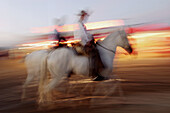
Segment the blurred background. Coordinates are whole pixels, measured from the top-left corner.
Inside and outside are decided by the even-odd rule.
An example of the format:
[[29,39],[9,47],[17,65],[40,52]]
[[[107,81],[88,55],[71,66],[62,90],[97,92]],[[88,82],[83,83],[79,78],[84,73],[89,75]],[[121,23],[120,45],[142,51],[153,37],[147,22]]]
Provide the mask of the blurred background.
[[[76,40],[73,39],[73,33],[76,29],[77,15],[80,10],[84,9],[90,12],[90,16],[86,25],[90,33],[94,35],[96,40],[98,39],[105,38],[109,33],[113,32],[116,27],[124,26],[128,34],[130,34],[129,38],[139,56],[137,57],[153,57],[164,56],[168,57],[169,51],[169,34],[170,26],[169,5],[170,1],[168,0],[161,1],[161,0],[140,1],[130,0],[126,1],[122,0],[108,0],[106,1],[102,0],[90,2],[91,1],[80,1],[82,2],[76,0],[72,1],[44,0],[28,1],[16,0],[13,1],[9,0],[1,0],[1,7],[0,14],[1,12],[0,25],[0,43],[1,57],[8,56],[11,58],[17,58],[21,57],[26,54],[35,49],[40,49],[49,48],[55,40],[49,37],[53,34],[54,29],[62,33],[60,34],[67,39],[67,44],[72,43]],[[120,49],[120,54],[122,51]],[[119,48],[118,51],[119,54]]]
[[[116,57],[114,61],[114,74],[117,74],[123,81],[121,86],[123,87],[127,101],[122,103],[129,105],[128,107],[120,105],[120,100],[118,106],[114,107],[110,107],[106,109],[102,108],[93,110],[91,111],[99,110],[105,112],[111,112],[113,108],[118,112],[126,111],[135,112],[139,111],[148,112],[165,112],[169,113],[170,109],[169,97],[170,91],[169,89],[170,85],[170,38],[170,0],[94,0],[61,0],[0,0],[0,75],[1,87],[0,98],[1,103],[0,106],[0,110],[10,112],[14,110],[22,112],[26,109],[30,112],[37,112],[37,107],[34,101],[29,103],[20,104],[15,107],[16,103],[20,103],[20,99],[22,84],[26,77],[26,69],[24,63],[18,62],[25,56],[35,50],[48,49],[54,46],[57,41],[53,37],[55,28],[66,40],[61,42],[70,46],[80,40],[74,40],[74,32],[77,28],[77,14],[83,9],[87,10],[90,14],[86,25],[88,32],[94,36],[95,40],[102,40],[116,29],[123,26],[128,35],[128,38],[134,50],[131,56],[126,53],[126,51],[118,47],[116,53]],[[29,99],[32,99],[36,97],[34,92],[36,91],[35,86],[29,89],[29,95],[31,95]],[[111,104],[106,102],[106,106]],[[74,110],[70,110],[70,112],[74,112]],[[55,106],[54,109],[58,109]]]

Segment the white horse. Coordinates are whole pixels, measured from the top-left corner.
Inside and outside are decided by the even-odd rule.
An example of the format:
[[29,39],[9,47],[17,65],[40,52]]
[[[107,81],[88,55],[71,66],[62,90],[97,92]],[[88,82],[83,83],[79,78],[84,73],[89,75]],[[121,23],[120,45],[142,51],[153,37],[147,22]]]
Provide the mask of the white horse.
[[[41,75],[39,85],[39,90],[40,102],[43,102],[44,100],[44,95],[45,95],[61,83],[64,78],[65,78],[71,73],[78,75],[82,75],[87,76],[89,75],[89,62],[88,57],[84,56],[77,56],[71,49],[63,48],[59,48],[61,49],[57,49],[44,58],[43,62],[41,64]],[[123,30],[117,30],[106,37],[103,41],[97,42],[97,48],[99,52],[101,59],[105,67],[101,74],[104,77],[110,78],[111,73],[113,69],[113,59],[114,59],[117,46],[119,46],[125,49],[128,53],[132,53],[132,49],[127,38],[127,35],[125,31]],[[52,79],[49,84],[46,85],[47,77],[47,70],[49,71],[52,77]]]

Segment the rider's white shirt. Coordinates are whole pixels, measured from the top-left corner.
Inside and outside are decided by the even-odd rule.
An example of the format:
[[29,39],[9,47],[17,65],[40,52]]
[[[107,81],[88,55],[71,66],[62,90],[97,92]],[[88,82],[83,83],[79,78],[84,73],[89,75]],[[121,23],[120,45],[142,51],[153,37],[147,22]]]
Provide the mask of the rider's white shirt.
[[81,39],[81,44],[84,45],[89,41],[92,40],[92,37],[88,34],[86,29],[83,24],[83,22],[79,21],[78,24],[78,31],[77,29],[74,33],[74,38],[77,39]]

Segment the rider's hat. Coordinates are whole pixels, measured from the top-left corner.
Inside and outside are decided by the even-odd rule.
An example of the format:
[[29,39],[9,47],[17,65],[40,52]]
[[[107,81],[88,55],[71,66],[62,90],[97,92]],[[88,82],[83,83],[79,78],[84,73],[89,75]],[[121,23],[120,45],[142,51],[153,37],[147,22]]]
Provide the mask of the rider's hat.
[[79,16],[85,16],[85,15],[89,16],[90,15],[86,12],[88,11],[82,10],[81,11],[78,15]]

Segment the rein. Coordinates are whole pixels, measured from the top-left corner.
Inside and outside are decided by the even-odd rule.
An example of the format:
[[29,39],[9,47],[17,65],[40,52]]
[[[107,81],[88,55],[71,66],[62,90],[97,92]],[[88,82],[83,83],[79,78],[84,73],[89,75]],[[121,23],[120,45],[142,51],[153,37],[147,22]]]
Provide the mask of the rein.
[[114,53],[115,55],[115,51],[109,49],[103,46],[97,42],[96,43],[96,44],[109,51]]

